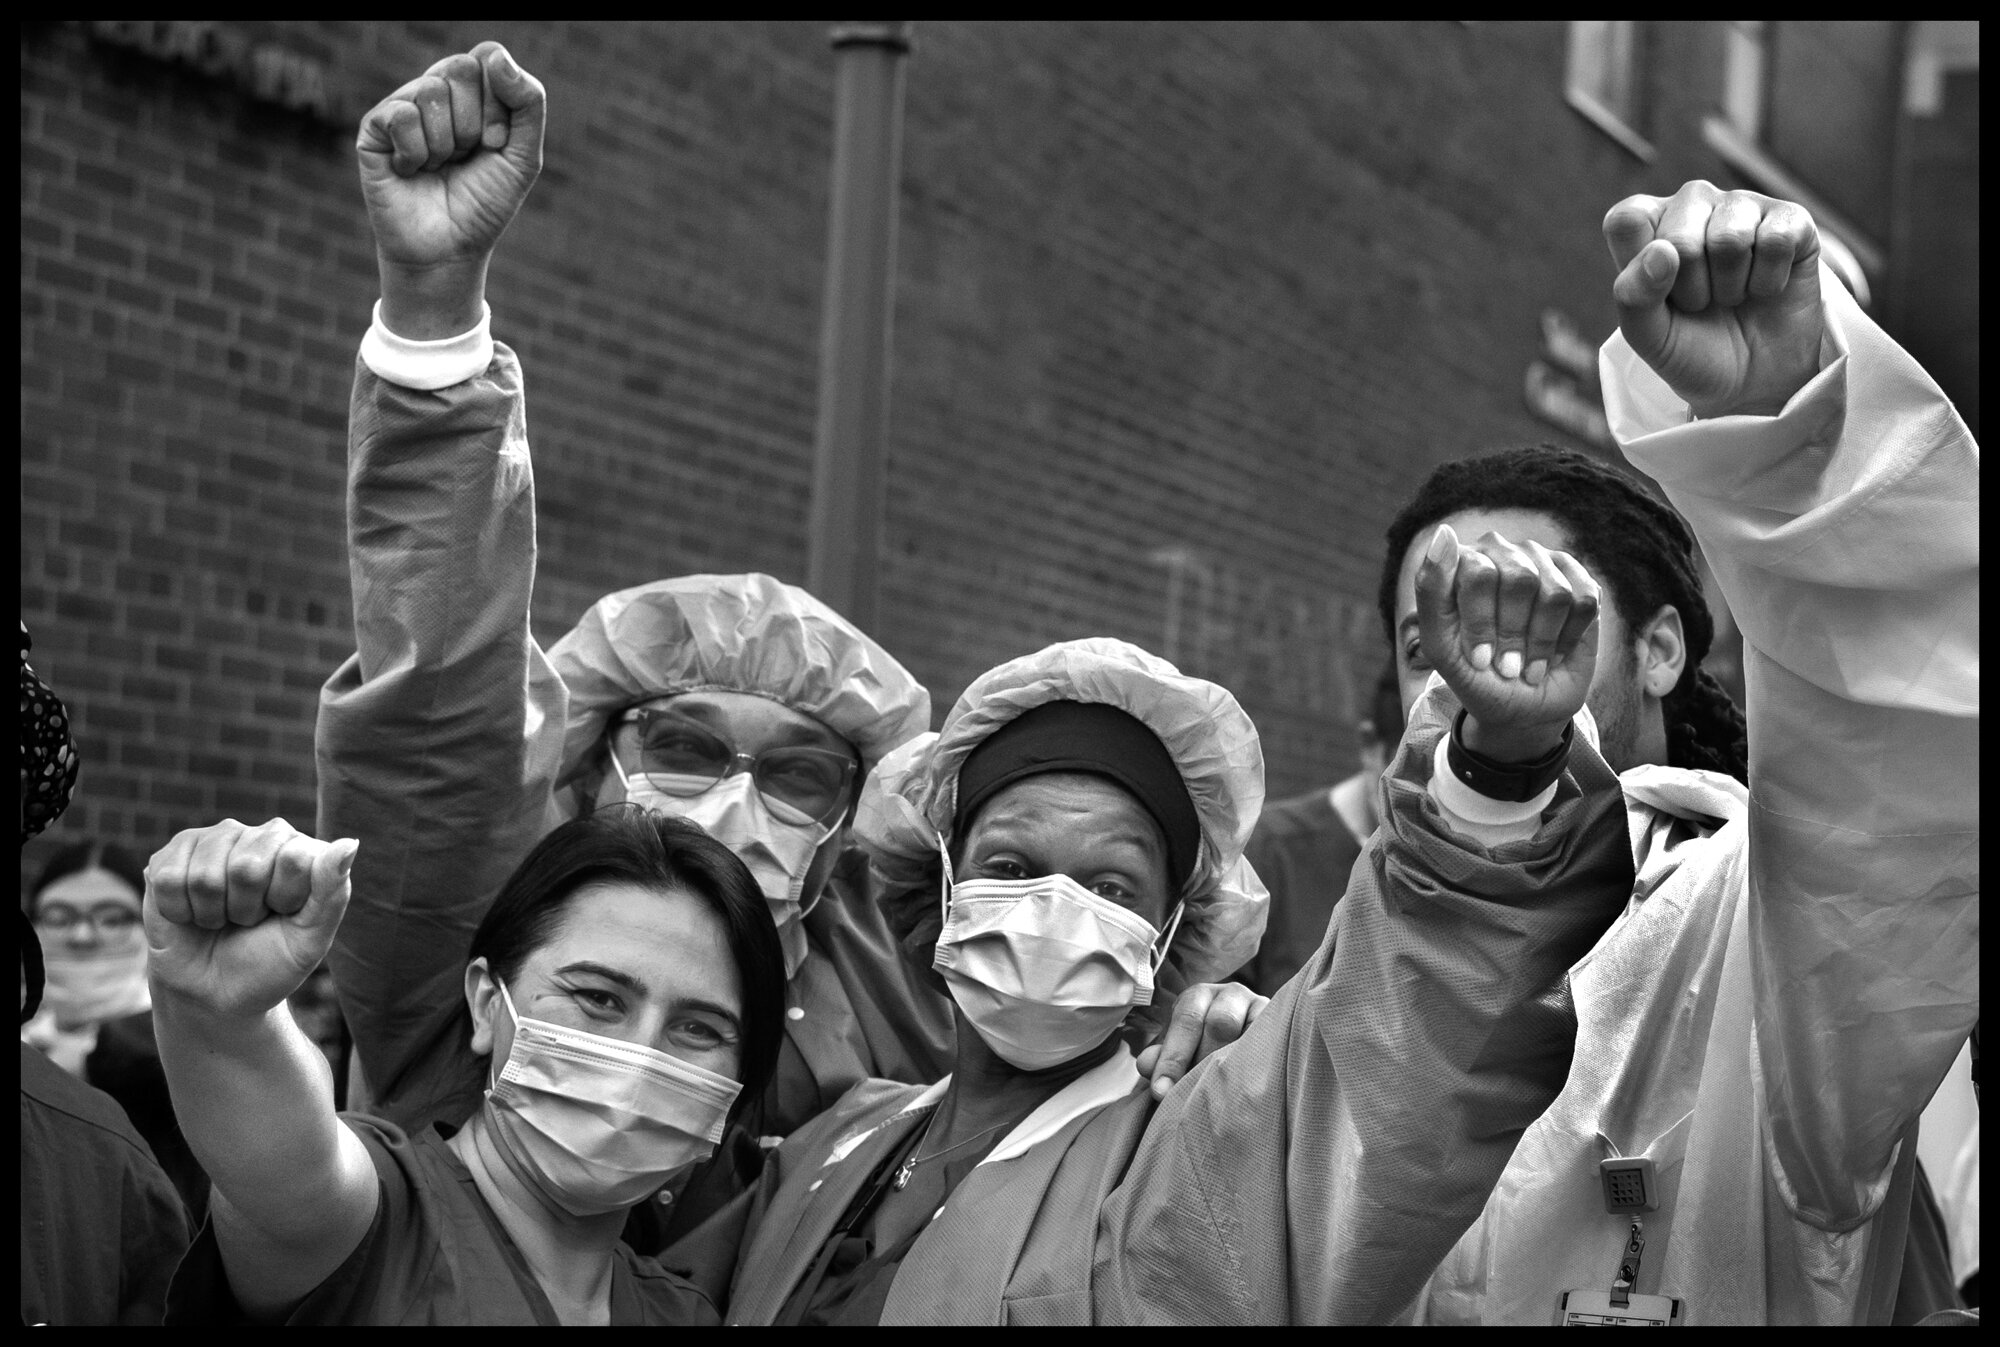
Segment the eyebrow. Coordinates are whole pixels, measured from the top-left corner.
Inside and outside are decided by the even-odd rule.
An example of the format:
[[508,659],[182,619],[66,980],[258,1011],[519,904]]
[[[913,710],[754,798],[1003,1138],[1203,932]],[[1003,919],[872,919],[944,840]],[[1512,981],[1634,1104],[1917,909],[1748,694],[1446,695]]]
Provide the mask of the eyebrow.
[[[829,727],[820,724],[808,725],[782,722],[773,740],[764,747],[809,747],[856,756],[852,746]],[[679,695],[670,703],[660,703],[651,708],[657,711],[665,711],[694,720],[719,736],[726,725],[727,713],[712,703],[700,699],[699,692]]]
[[[627,973],[593,961],[584,960],[564,965],[556,971],[562,974],[581,972],[597,976],[624,989],[634,996],[643,1000],[649,996],[649,991],[643,982]],[[716,1002],[698,997],[676,998],[671,1002],[674,1011],[702,1011],[715,1015],[740,1032],[741,1022],[737,1013]]]
[[1397,629],[1399,637],[1420,625],[1420,619],[1417,613],[1413,612],[1405,616],[1398,624]]

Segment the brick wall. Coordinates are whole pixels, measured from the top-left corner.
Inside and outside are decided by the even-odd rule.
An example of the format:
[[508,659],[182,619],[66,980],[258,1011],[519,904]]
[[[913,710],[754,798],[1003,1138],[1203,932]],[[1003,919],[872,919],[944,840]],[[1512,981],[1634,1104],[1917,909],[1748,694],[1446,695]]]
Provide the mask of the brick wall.
[[[1660,164],[1644,168],[1562,102],[1562,25],[1153,25],[921,24],[909,75],[880,637],[932,688],[940,713],[982,668],[1055,639],[1102,633],[1133,639],[1233,688],[1263,728],[1274,794],[1349,771],[1352,720],[1382,651],[1371,607],[1386,517],[1433,463],[1479,448],[1558,436],[1526,411],[1520,388],[1544,307],[1561,308],[1594,337],[1611,327],[1598,219],[1618,196],[1720,173],[1690,129],[1714,96],[1707,74],[1656,91]],[[551,90],[547,172],[505,241],[490,282],[497,334],[521,351],[528,375],[542,539],[536,630],[551,641],[600,593],[667,573],[751,569],[803,579],[829,151],[832,59],[819,23],[606,26],[499,24],[243,26],[325,68],[333,114],[324,123],[259,102],[238,87],[95,40],[78,24],[22,28],[22,604],[41,671],[73,707],[86,767],[73,812],[23,859],[90,832],[149,851],[176,829],[228,815],[311,825],[315,689],[352,646],[341,507],[347,387],[375,285],[349,149],[358,112],[440,56],[498,36]],[[1713,70],[1712,35],[1692,25],[1661,36],[1662,70]]]

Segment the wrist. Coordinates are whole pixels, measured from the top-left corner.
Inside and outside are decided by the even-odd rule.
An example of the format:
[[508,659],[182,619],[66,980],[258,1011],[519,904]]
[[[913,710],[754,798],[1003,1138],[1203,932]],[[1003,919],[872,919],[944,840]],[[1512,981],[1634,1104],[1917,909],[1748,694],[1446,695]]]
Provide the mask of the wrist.
[[171,1023],[190,1031],[197,1031],[208,1041],[218,1044],[262,1038],[267,1034],[275,1016],[282,1013],[289,1020],[289,1008],[283,999],[271,1007],[257,1007],[219,1003],[208,995],[178,988],[155,977],[150,980],[152,1011],[157,1023]]
[[1561,743],[1570,722],[1566,720],[1520,725],[1483,723],[1466,710],[1457,724],[1457,732],[1464,747],[1483,758],[1503,763],[1531,763],[1546,757]]
[[479,325],[484,311],[486,273],[491,254],[482,254],[476,257],[423,265],[398,262],[378,256],[378,269],[381,285],[380,321],[394,335],[415,341],[432,341],[458,336]]

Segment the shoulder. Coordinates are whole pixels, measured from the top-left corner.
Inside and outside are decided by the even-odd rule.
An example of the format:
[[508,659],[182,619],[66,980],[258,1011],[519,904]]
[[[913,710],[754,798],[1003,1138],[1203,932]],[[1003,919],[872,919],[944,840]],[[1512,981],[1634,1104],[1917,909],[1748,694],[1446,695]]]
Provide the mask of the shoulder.
[[627,1318],[618,1287],[613,1290],[613,1323],[633,1322],[650,1325],[709,1326],[721,1324],[721,1317],[711,1299],[689,1280],[665,1269],[655,1259],[638,1254],[621,1241],[615,1248],[613,1277],[624,1280],[632,1298],[634,1312]]
[[127,1149],[142,1156],[150,1163],[154,1158],[121,1107],[108,1095],[61,1070],[37,1050],[23,1042],[21,1046],[21,1084],[24,1144],[35,1121],[44,1121],[68,1140],[114,1150]]

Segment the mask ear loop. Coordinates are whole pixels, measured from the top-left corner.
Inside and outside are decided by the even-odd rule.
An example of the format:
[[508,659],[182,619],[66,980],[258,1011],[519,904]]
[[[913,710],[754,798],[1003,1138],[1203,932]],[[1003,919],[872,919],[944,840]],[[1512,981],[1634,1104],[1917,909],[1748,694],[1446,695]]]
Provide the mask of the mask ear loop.
[[1163,963],[1186,910],[1186,901],[1178,902],[1165,930],[1153,947],[1152,962],[1152,971],[1156,974]]
[[949,920],[950,896],[955,881],[946,843],[941,833],[934,831],[942,864],[940,895],[940,905],[941,923]]

